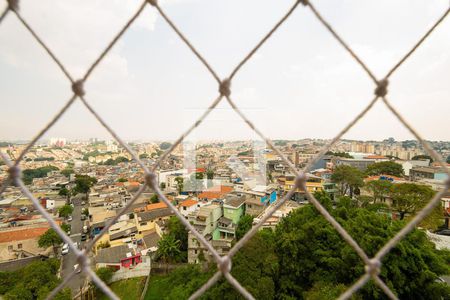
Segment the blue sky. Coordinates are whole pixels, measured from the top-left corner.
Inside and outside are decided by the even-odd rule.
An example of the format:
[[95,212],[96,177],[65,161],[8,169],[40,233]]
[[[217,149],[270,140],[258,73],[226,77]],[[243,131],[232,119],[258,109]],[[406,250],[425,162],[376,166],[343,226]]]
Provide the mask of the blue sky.
[[[362,69],[331,36],[307,8],[300,6],[291,17],[240,71],[232,82],[232,99],[269,138],[299,139],[306,137],[331,138],[353,118],[373,97],[374,85]],[[206,69],[181,41],[152,7],[148,6],[138,20],[95,71],[86,84],[86,98],[120,136],[126,139],[169,140],[177,138],[217,96],[217,84]],[[2,111],[0,122],[0,139],[31,139],[71,96],[70,84],[61,72],[11,13],[0,26],[0,100]],[[405,0],[399,1],[328,1],[313,1],[316,7],[378,77],[383,76],[447,9],[448,1]],[[256,0],[252,1],[173,0],[160,2],[162,7],[221,77],[225,77],[292,5],[293,1]],[[140,1],[69,1],[21,1],[21,10],[25,18],[67,67],[73,77],[80,77],[120,28],[139,6]],[[450,20],[445,20],[424,44],[393,76],[390,82],[388,98],[425,138],[433,140],[450,140],[448,115],[450,111]],[[255,135],[230,109],[224,101],[190,137],[201,139],[228,139],[251,138]],[[401,140],[413,138],[380,102],[345,137],[355,139],[383,139],[389,135]],[[93,137],[109,138],[108,134],[78,101],[44,137],[88,138]]]

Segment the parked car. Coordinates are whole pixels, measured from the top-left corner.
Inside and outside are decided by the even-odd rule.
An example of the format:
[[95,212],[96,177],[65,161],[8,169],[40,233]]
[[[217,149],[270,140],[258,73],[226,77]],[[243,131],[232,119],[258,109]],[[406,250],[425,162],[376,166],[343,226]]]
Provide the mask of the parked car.
[[83,233],[81,236],[81,241],[86,241],[87,237],[87,235]]
[[68,254],[69,252],[69,247],[67,243],[66,243],[62,246],[61,253],[63,255]]
[[72,217],[70,214],[67,218],[67,221],[70,222],[71,222],[73,218]]
[[81,221],[87,220],[86,219],[86,215],[82,214],[81,217]]
[[79,243],[78,242],[74,242],[74,247],[78,249],[79,249]]
[[79,264],[75,264],[74,266],[74,270],[76,270],[76,273],[80,273],[81,271],[81,267],[80,269]]
[[82,201],[81,204],[82,205],[84,206],[85,205],[85,201]]
[[88,233],[88,226],[86,225],[84,225],[82,229],[82,231],[84,234]]
[[444,229],[434,232],[439,235],[441,235],[450,236],[450,229]]

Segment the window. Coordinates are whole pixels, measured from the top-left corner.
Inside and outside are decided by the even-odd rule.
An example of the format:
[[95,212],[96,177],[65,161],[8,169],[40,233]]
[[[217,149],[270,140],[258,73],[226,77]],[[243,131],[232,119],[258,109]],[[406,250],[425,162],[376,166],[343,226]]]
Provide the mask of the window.
[[147,225],[147,222],[142,222],[141,221],[140,226],[144,226]]
[[195,248],[194,253],[195,254],[197,254],[197,250]]
[[17,246],[18,249],[22,249],[22,244],[20,242]]
[[12,245],[8,245],[8,251],[12,251],[13,250],[13,246]]
[[188,208],[184,206],[183,209],[184,210],[186,210]]

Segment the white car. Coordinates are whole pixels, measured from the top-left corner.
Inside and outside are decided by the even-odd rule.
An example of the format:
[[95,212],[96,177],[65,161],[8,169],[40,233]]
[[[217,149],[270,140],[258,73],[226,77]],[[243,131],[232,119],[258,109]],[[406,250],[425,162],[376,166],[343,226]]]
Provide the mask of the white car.
[[79,264],[75,264],[74,266],[74,270],[76,270],[76,273],[80,273],[81,271],[81,267],[80,269]]
[[62,246],[61,253],[63,255],[68,254],[69,252],[69,247],[67,243],[66,243]]
[[73,244],[75,248],[79,249],[79,243],[78,242],[74,242],[74,244]]
[[72,221],[72,217],[70,214],[67,218],[67,221],[70,222]]

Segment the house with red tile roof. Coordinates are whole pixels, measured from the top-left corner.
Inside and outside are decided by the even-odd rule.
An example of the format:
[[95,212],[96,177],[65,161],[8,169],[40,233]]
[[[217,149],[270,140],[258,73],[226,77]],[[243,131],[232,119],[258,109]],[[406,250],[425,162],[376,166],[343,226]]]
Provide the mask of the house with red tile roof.
[[218,185],[220,186],[215,186],[208,189],[204,191],[198,195],[198,198],[202,200],[206,200],[210,201],[211,200],[223,198],[224,196],[234,190],[232,186]]
[[38,247],[38,241],[39,237],[45,233],[49,228],[49,226],[41,226],[39,227],[31,227],[27,228],[19,227],[14,227],[13,229],[9,229],[0,231],[0,261],[5,261],[15,259],[17,258],[20,252],[25,251],[36,255],[41,254],[46,255],[49,251],[49,249],[43,249]]
[[187,199],[179,204],[178,209],[181,214],[187,218],[187,217],[189,213],[197,211],[200,207],[201,207],[208,203],[207,202],[199,201],[191,199]]

